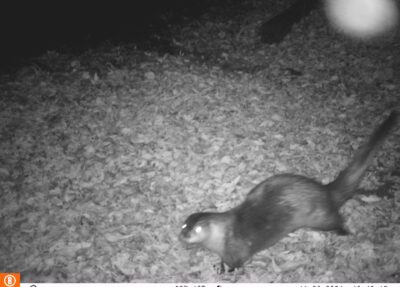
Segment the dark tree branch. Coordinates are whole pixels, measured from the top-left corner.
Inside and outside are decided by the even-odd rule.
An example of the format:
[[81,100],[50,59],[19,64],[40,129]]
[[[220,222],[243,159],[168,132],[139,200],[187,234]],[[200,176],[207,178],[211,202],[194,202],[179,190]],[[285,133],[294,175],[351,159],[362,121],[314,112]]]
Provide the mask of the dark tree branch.
[[281,42],[285,36],[289,33],[293,25],[308,15],[311,11],[317,7],[319,0],[297,0],[294,4],[284,11],[267,21],[262,24],[260,31],[262,41],[269,44]]

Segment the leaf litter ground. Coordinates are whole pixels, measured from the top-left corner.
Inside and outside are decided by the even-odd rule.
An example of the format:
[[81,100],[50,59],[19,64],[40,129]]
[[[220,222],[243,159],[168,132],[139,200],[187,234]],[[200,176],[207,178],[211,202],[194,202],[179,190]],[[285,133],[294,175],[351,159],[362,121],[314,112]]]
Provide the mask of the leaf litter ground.
[[[345,166],[353,153],[391,109],[399,108],[399,63],[396,42],[358,43],[342,37],[329,30],[321,11],[316,11],[295,27],[280,45],[264,45],[257,43],[254,32],[267,12],[255,7],[228,22],[217,13],[206,15],[176,31],[176,55],[140,51],[129,45],[93,50],[79,56],[69,56],[50,52],[19,70],[13,77],[5,75],[1,77],[0,120],[0,158],[1,204],[0,271],[21,271],[23,282],[202,282],[232,281],[232,275],[218,275],[213,267],[219,259],[205,250],[184,248],[177,239],[181,223],[189,213],[204,210],[226,210],[238,204],[255,184],[273,174],[287,172],[303,174],[328,183]],[[340,238],[334,234],[300,229],[252,259],[234,280],[244,282],[399,282],[400,251],[399,132],[397,128],[381,150],[362,186],[368,192],[358,195],[341,208],[352,235]],[[254,1],[247,1],[248,5],[267,5]]]

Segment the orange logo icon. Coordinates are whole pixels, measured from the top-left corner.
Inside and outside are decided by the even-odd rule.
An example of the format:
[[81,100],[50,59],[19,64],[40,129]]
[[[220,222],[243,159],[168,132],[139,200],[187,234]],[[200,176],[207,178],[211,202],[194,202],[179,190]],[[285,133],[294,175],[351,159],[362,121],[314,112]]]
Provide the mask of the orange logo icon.
[[0,287],[20,287],[20,274],[18,273],[0,273]]

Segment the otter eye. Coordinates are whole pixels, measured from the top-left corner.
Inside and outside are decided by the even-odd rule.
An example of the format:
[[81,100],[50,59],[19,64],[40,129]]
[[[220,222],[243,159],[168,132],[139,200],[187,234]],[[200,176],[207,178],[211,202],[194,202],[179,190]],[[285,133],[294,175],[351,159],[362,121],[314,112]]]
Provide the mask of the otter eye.
[[187,225],[186,223],[184,224],[183,224],[181,228],[184,229],[188,226]]
[[197,233],[200,233],[202,231],[202,227],[201,226],[197,226],[195,229],[196,234]]

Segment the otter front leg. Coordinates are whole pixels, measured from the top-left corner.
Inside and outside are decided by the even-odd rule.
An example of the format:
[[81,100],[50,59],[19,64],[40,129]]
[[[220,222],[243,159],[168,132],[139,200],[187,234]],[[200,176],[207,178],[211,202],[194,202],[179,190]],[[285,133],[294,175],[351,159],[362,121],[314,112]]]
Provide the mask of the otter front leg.
[[[220,267],[218,271],[219,274],[224,274],[226,270],[225,268],[225,264],[223,260],[221,260],[220,265]],[[229,265],[227,265],[228,267],[228,272],[230,273],[236,270],[234,269],[236,268],[229,267]]]

